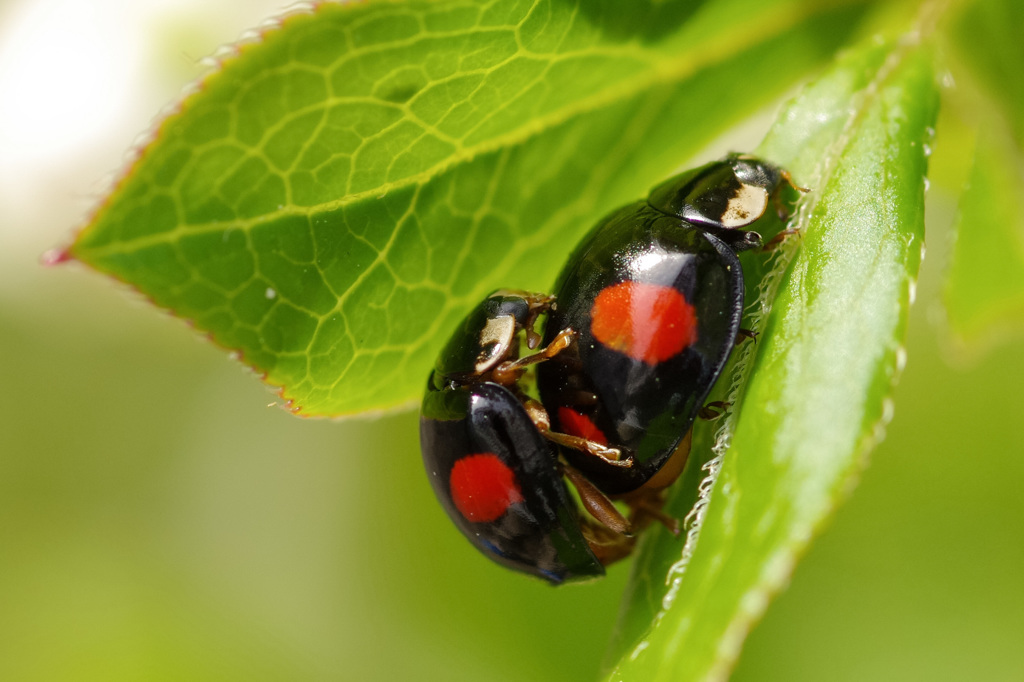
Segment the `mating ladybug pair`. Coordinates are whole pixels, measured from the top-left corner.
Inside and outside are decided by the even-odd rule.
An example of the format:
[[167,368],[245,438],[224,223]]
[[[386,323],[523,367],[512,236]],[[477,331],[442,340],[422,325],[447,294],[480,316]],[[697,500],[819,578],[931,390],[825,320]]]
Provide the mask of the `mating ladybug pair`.
[[[744,281],[737,252],[762,245],[760,234],[743,229],[758,220],[772,203],[783,216],[781,191],[794,186],[788,173],[753,156],[733,155],[674,177],[653,190],[648,198],[615,211],[585,237],[558,278],[553,296],[500,289],[471,311],[438,357],[423,400],[420,431],[423,459],[434,490],[453,521],[472,543],[498,563],[554,582],[603,575],[605,566],[631,552],[636,532],[656,519],[678,533],[677,523],[660,512],[662,491],[680,475],[689,452],[691,428],[738,338],[744,302]],[[539,401],[525,392],[522,377],[535,364]],[[573,485],[586,512],[580,512],[564,481]],[[540,315],[546,315],[543,338],[533,329]],[[612,502],[613,497],[629,506],[628,519]],[[521,336],[534,353],[520,358]]]

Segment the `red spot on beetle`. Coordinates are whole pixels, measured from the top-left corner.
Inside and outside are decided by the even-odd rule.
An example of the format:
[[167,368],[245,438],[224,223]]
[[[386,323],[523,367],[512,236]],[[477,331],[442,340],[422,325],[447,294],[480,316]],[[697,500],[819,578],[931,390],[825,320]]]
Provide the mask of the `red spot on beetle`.
[[497,455],[489,453],[467,455],[455,462],[450,474],[450,489],[453,502],[462,515],[469,521],[486,523],[495,521],[503,515],[512,504],[523,501],[523,495],[513,472]]
[[697,318],[694,308],[679,291],[672,287],[640,282],[626,281],[605,288],[597,296],[591,310],[591,330],[595,338],[608,347],[651,365],[671,359],[697,340]]
[[560,424],[565,433],[592,441],[602,445],[607,445],[608,441],[605,435],[588,416],[566,407],[558,407],[558,416]]

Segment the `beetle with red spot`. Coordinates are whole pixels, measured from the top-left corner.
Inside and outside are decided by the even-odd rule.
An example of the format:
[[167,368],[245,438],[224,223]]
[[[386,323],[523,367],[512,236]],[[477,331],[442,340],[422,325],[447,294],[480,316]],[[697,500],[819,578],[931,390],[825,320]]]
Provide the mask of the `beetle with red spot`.
[[579,334],[576,345],[536,369],[541,401],[553,417],[551,428],[615,446],[634,463],[625,469],[571,448],[561,448],[562,455],[603,492],[615,496],[649,485],[666,486],[681,469],[689,450],[689,431],[736,343],[744,307],[744,279],[737,252],[762,246],[760,234],[743,229],[760,218],[772,203],[783,213],[779,192],[786,185],[793,186],[788,173],[752,156],[734,155],[681,174],[655,188],[647,199],[619,209],[594,228],[575,250],[555,285],[557,308],[548,313],[546,337],[570,327]]
[[[549,296],[502,290],[490,295],[467,315],[437,359],[422,403],[420,429],[423,460],[433,488],[452,521],[479,550],[505,566],[538,576],[556,584],[567,580],[604,575],[604,564],[612,559],[600,546],[617,543],[614,534],[580,516],[563,480],[564,466],[559,464],[552,440],[562,435],[543,432],[538,424],[548,423],[542,407],[523,393],[518,381],[529,366],[562,351],[571,341],[572,333],[555,334],[548,346],[525,358],[519,358],[519,337],[525,332],[528,346],[535,348],[540,338],[532,329],[538,315],[548,310],[552,300]],[[593,453],[611,456],[619,454],[592,443]],[[565,437],[564,442],[577,443],[583,439]]]

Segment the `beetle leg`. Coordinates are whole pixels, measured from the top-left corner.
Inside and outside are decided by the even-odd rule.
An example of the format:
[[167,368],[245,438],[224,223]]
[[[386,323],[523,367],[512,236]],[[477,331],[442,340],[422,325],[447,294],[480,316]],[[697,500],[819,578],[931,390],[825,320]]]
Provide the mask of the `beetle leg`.
[[761,247],[761,252],[769,252],[773,251],[781,245],[788,236],[795,234],[799,235],[802,232],[797,228],[787,228],[787,229],[780,231]]
[[537,401],[526,397],[521,401],[527,413],[544,438],[550,441],[562,446],[585,452],[599,458],[609,465],[624,468],[633,467],[633,461],[632,457],[623,458],[620,450],[608,447],[587,439],[551,430],[550,418],[545,408]]
[[794,190],[802,194],[808,193],[810,189],[796,185],[791,175],[788,171],[783,170],[780,174],[780,183],[773,192],[773,201],[778,217],[784,221],[790,217],[791,213],[789,207],[784,204],[782,200],[782,193],[781,189],[783,185],[787,185]]
[[544,348],[539,350],[534,354],[518,361],[524,365],[534,364],[554,357],[571,346],[576,340],[578,336],[577,332],[571,328],[567,328],[560,331],[550,343]]
[[703,419],[708,420],[712,420],[720,418],[731,405],[731,403],[724,401],[714,401],[708,403],[698,411],[698,416]]
[[539,315],[554,308],[554,304],[555,297],[546,295],[535,294],[531,297],[527,298],[530,306],[530,311],[529,316],[524,325],[527,344],[527,347],[532,350],[538,346],[541,340],[541,335],[535,331],[534,327]]
[[632,524],[621,514],[612,501],[577,470],[563,462],[561,468],[564,475],[577,492],[584,507],[592,517],[606,527],[621,535],[632,535]]
[[635,547],[636,538],[632,536],[625,536],[618,534],[586,517],[580,517],[580,529],[592,552],[603,566],[607,566],[630,555]]
[[621,451],[615,448],[611,448],[583,438],[558,432],[541,430],[542,435],[549,440],[559,445],[588,453],[599,458],[607,464],[622,468],[631,468],[634,462],[631,456],[621,460]]
[[549,440],[559,445],[581,451],[599,458],[607,464],[622,468],[629,468],[633,466],[633,460],[631,456],[621,460],[621,451],[615,448],[611,448],[583,438],[553,431],[541,429],[541,434]]
[[534,330],[535,317],[531,316],[524,328],[527,343],[527,347],[532,350],[538,346],[542,338],[540,334]]
[[630,506],[633,511],[631,521],[635,527],[642,528],[647,525],[647,519],[652,519],[660,523],[675,537],[680,537],[681,527],[679,520],[663,512],[664,499],[659,490],[659,494],[642,494],[633,499],[629,498],[625,500]]
[[792,188],[797,191],[803,194],[811,191],[810,189],[796,185],[789,171],[785,170],[781,170],[780,175],[781,179]]
[[752,340],[756,345],[757,337],[760,333],[751,329],[740,328],[737,332],[737,337],[734,343],[735,346],[739,346],[747,340]]
[[773,191],[772,199],[776,212],[780,220],[787,221],[791,214],[790,208],[783,203],[782,196],[782,186],[787,185],[794,190],[802,194],[809,192],[809,189],[796,185],[791,175],[788,171],[782,170],[780,173],[780,181]]
[[492,379],[499,384],[508,385],[515,383],[529,366],[554,357],[571,346],[578,334],[571,328],[566,328],[559,332],[553,340],[546,347],[527,357],[505,361],[497,365],[492,371]]

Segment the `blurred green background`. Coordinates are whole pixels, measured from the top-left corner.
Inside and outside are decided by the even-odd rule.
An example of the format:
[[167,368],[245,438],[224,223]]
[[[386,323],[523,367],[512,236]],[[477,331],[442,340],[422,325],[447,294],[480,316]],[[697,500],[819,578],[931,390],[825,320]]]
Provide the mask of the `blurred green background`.
[[[276,397],[223,352],[122,286],[75,265],[46,270],[37,264],[40,253],[67,240],[103,188],[98,179],[116,167],[132,135],[200,69],[198,58],[275,11],[278,1],[9,0],[0,6],[0,386],[0,679],[5,680],[592,680],[611,630],[628,567],[616,566],[605,581],[556,589],[494,567],[464,542],[434,500],[420,467],[415,413],[341,423],[301,420],[274,406]],[[968,361],[949,352],[936,317],[954,202],[937,188],[929,197],[929,246],[908,338],[909,363],[896,395],[896,416],[858,489],[798,568],[790,586],[751,635],[735,677],[741,680],[1024,680],[1024,430],[1020,425],[1024,361],[1019,341]],[[748,126],[704,156],[755,145],[766,127]]]

